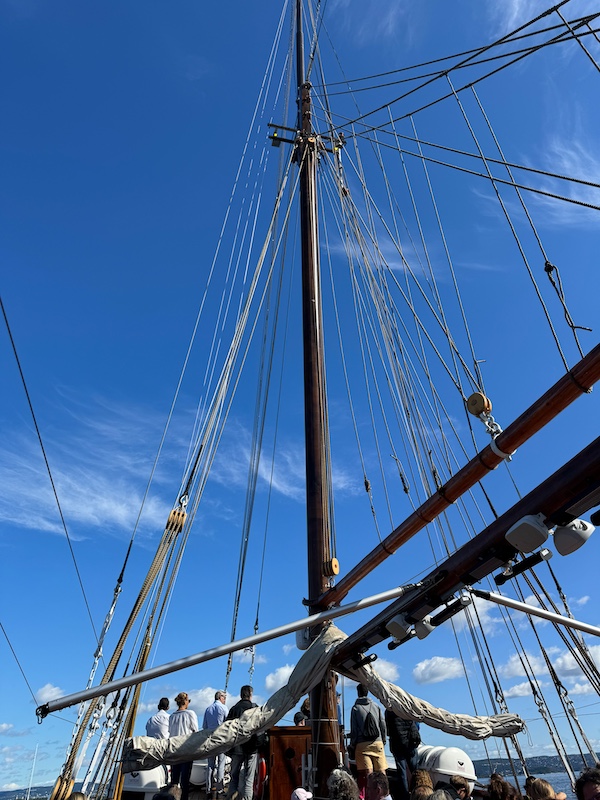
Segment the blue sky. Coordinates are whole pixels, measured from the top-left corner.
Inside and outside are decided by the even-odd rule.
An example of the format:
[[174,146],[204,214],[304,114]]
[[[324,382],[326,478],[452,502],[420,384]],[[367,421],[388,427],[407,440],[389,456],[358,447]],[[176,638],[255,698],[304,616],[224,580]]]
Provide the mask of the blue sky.
[[[254,4],[94,4],[15,0],[0,7],[3,124],[0,131],[3,297],[95,625],[100,628],[135,524],[204,290],[277,23],[273,9]],[[75,716],[73,708],[36,725],[35,704],[84,688],[96,645],[7,335],[0,336],[3,380],[0,401],[0,546],[5,603],[0,618],[19,662],[1,638],[0,789],[26,786],[38,745],[34,784],[52,784],[61,766]],[[495,413],[504,427],[562,375],[563,369],[540,319],[489,184],[432,166],[431,173]],[[597,73],[585,54],[575,44],[531,59],[477,89],[510,161],[599,181]],[[195,526],[153,662],[159,664],[223,643],[229,636],[254,399],[243,383],[242,404],[234,407]],[[329,0],[325,25],[350,80],[482,45],[540,12],[539,2],[423,4],[377,0]],[[267,481],[273,485],[270,544],[261,607],[262,630],[302,617],[305,592],[302,440],[297,427],[302,412],[285,388],[275,474],[264,461],[256,516],[265,515]],[[202,357],[209,351],[213,327],[201,330],[152,488],[146,501],[112,634],[123,624],[179,488],[202,386]],[[552,261],[560,267],[572,316],[580,325],[597,326],[598,213],[537,196],[527,199]],[[378,670],[410,691],[454,711],[473,712],[463,671],[482,694],[475,655],[459,622],[455,623],[466,660],[462,665],[450,626],[392,652],[379,649]],[[351,421],[343,402],[340,373],[331,368],[332,441],[343,449],[333,459],[339,555],[343,573],[377,543],[364,497],[362,471],[350,457]],[[586,445],[597,432],[597,396],[584,397],[514,458],[513,477],[524,495]],[[494,648],[511,709],[529,721],[522,745],[527,753],[548,752],[549,744],[497,609],[481,605],[480,618]],[[153,682],[143,689],[138,732],[161,696],[188,691],[199,714],[224,681],[225,663],[220,660]],[[597,624],[597,542],[594,538],[578,554],[552,561],[578,618]],[[352,592],[351,600],[389,588],[430,571],[435,559],[426,535],[415,539]],[[537,626],[593,740],[600,747],[598,699],[545,624]],[[263,699],[280,686],[299,656],[290,637],[259,647],[254,680],[256,695]],[[421,138],[471,150],[457,111],[440,108],[415,116]],[[256,612],[260,530],[254,540],[238,635],[250,635]],[[500,511],[517,501],[504,469],[486,479]],[[598,204],[598,192],[540,176],[535,185]],[[545,295],[571,364],[578,360],[555,298],[544,284]],[[267,147],[270,163],[260,195],[259,228],[268,208],[277,151]],[[364,111],[403,91],[394,87],[358,97]],[[247,656],[238,656],[231,680],[232,695],[248,680]],[[343,156],[353,195],[359,193],[355,154],[350,146]],[[546,687],[550,680],[525,627],[522,637]],[[328,242],[334,272],[342,262],[339,230]],[[401,496],[393,500],[394,525],[411,511]],[[571,2],[563,10],[571,19],[596,4]],[[457,744],[456,739],[432,732],[423,736],[427,743]],[[429,249],[434,263],[443,261],[443,246],[435,235]],[[459,742],[474,757],[484,756],[482,744]],[[597,343],[597,331],[581,335],[585,351]],[[365,614],[341,625],[348,633],[368,618]],[[355,365],[360,355],[356,341],[346,357]],[[517,200],[507,193],[508,209],[518,218]],[[427,231],[434,231],[430,210],[422,219]],[[482,429],[476,430],[479,448],[488,442]],[[350,686],[344,696],[348,710],[355,696]],[[431,532],[435,552],[439,555],[438,531]],[[384,513],[379,519],[384,536],[389,527]]]

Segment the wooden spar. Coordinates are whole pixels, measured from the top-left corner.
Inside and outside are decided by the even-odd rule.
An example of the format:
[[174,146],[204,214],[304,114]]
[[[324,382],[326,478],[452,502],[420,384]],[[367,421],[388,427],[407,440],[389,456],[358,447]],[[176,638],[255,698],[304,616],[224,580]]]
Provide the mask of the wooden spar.
[[[488,445],[462,468],[395,529],[332,588],[322,594],[318,601],[319,608],[327,608],[340,602],[355,585],[401,546],[432,521],[491,470],[496,468],[503,459]],[[504,453],[511,453],[529,439],[582,394],[587,393],[600,378],[600,344],[593,349],[495,439],[495,446]]]
[[[329,545],[330,535],[328,476],[328,449],[325,391],[324,351],[317,222],[316,168],[317,164],[317,140],[312,126],[311,85],[305,80],[301,0],[296,1],[297,46],[297,76],[299,91],[299,134],[297,142],[297,159],[300,169],[300,195],[302,274],[302,308],[303,330],[307,533],[308,567],[308,593],[310,614],[320,610],[314,602],[329,586],[324,567],[331,558]],[[328,794],[326,782],[332,770],[340,764],[340,737],[337,718],[337,701],[333,676],[330,671],[319,686],[310,692],[310,711],[312,734],[312,764],[314,772],[309,777],[309,784],[315,798],[326,798]],[[310,632],[313,637],[319,633],[317,629]]]
[[569,518],[584,513],[600,503],[600,438],[598,438],[475,537],[460,548],[421,581],[423,587],[396,601],[346,640],[336,653],[333,663],[341,666],[345,662],[354,664],[358,654],[390,637],[385,624],[397,614],[408,614],[413,621],[419,620],[439,607],[461,588],[475,583],[507,563],[516,553],[516,549],[505,540],[505,532],[524,515],[542,513],[550,526]]

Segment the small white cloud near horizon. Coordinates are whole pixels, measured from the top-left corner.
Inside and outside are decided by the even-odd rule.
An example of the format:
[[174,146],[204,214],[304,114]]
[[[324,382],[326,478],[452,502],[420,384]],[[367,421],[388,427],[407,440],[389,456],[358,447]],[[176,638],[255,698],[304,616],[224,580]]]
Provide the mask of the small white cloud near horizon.
[[[192,708],[198,715],[203,714],[207,707],[215,701],[215,693],[219,690],[211,686],[207,686],[199,689],[193,689],[187,692],[190,698],[190,705]],[[198,723],[202,724],[201,718]]]
[[583,682],[577,682],[572,686],[568,688],[569,694],[572,695],[588,695],[595,694],[596,691],[592,685],[587,681]]
[[569,598],[568,602],[570,606],[583,606],[587,604],[590,600],[590,596],[586,595],[578,598]]
[[[532,691],[530,683],[527,681],[514,685],[504,692],[504,697],[507,699],[521,697],[528,697],[532,695]],[[544,686],[547,684],[540,683],[539,686]]]
[[286,684],[294,668],[295,667],[292,665],[287,664],[268,674],[265,679],[265,687],[271,694]]
[[378,658],[376,662],[375,668],[378,674],[384,679],[393,683],[396,681],[399,675],[399,670],[397,664],[382,658]]
[[[493,636],[502,628],[504,624],[499,614],[497,605],[482,598],[472,596],[472,606],[467,606],[464,611],[459,612],[453,619],[454,628],[459,632],[469,628],[469,625],[477,627],[480,626],[487,636]],[[476,610],[476,615],[473,611],[473,606]]]
[[60,688],[49,683],[47,683],[35,692],[35,701],[38,705],[42,705],[52,700],[54,700],[64,695],[64,691]]
[[431,684],[464,677],[465,673],[464,667],[459,659],[450,657],[435,656],[431,658],[418,663],[413,670],[412,674],[415,681],[420,684]]
[[[248,664],[252,663],[252,648],[247,648],[243,650],[236,652],[233,657],[235,662]],[[254,664],[263,664],[267,663],[267,658],[263,655],[254,653]]]

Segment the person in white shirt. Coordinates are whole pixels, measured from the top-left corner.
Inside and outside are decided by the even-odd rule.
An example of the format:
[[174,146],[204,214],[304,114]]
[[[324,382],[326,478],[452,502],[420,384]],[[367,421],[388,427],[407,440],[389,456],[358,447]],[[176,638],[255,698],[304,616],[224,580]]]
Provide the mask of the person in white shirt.
[[169,738],[169,715],[167,711],[169,708],[169,699],[165,697],[160,699],[158,706],[158,713],[151,717],[146,724],[146,732],[147,736],[159,739],[164,739]]
[[[169,737],[176,736],[189,735],[198,731],[198,722],[196,713],[188,708],[190,701],[188,694],[184,692],[180,692],[174,699],[179,709],[169,717]],[[181,796],[181,800],[188,800],[190,776],[193,764],[193,760],[189,762],[183,763],[173,765],[171,770],[172,782],[180,785],[182,791]]]

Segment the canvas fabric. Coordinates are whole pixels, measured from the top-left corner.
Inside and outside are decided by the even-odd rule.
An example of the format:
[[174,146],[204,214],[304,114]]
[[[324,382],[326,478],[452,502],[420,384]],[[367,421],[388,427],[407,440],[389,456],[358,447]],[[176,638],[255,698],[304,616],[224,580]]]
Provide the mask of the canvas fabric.
[[[297,705],[301,698],[320,682],[329,668],[337,647],[345,641],[346,635],[334,625],[326,627],[302,656],[291,674],[287,685],[278,690],[261,706],[248,710],[238,719],[226,721],[214,731],[200,731],[187,736],[178,736],[162,740],[145,737],[134,737],[125,741],[123,750],[122,771],[126,773],[150,769],[162,764],[176,764],[217,755],[245,742],[254,734],[265,732]],[[382,678],[370,664],[357,668],[335,668],[342,674],[364,685],[387,708],[401,718],[415,720],[450,734],[459,735],[472,740],[486,739],[491,736],[509,737],[523,730],[524,722],[516,715],[507,713],[493,716],[475,716],[451,713],[412,695]]]

